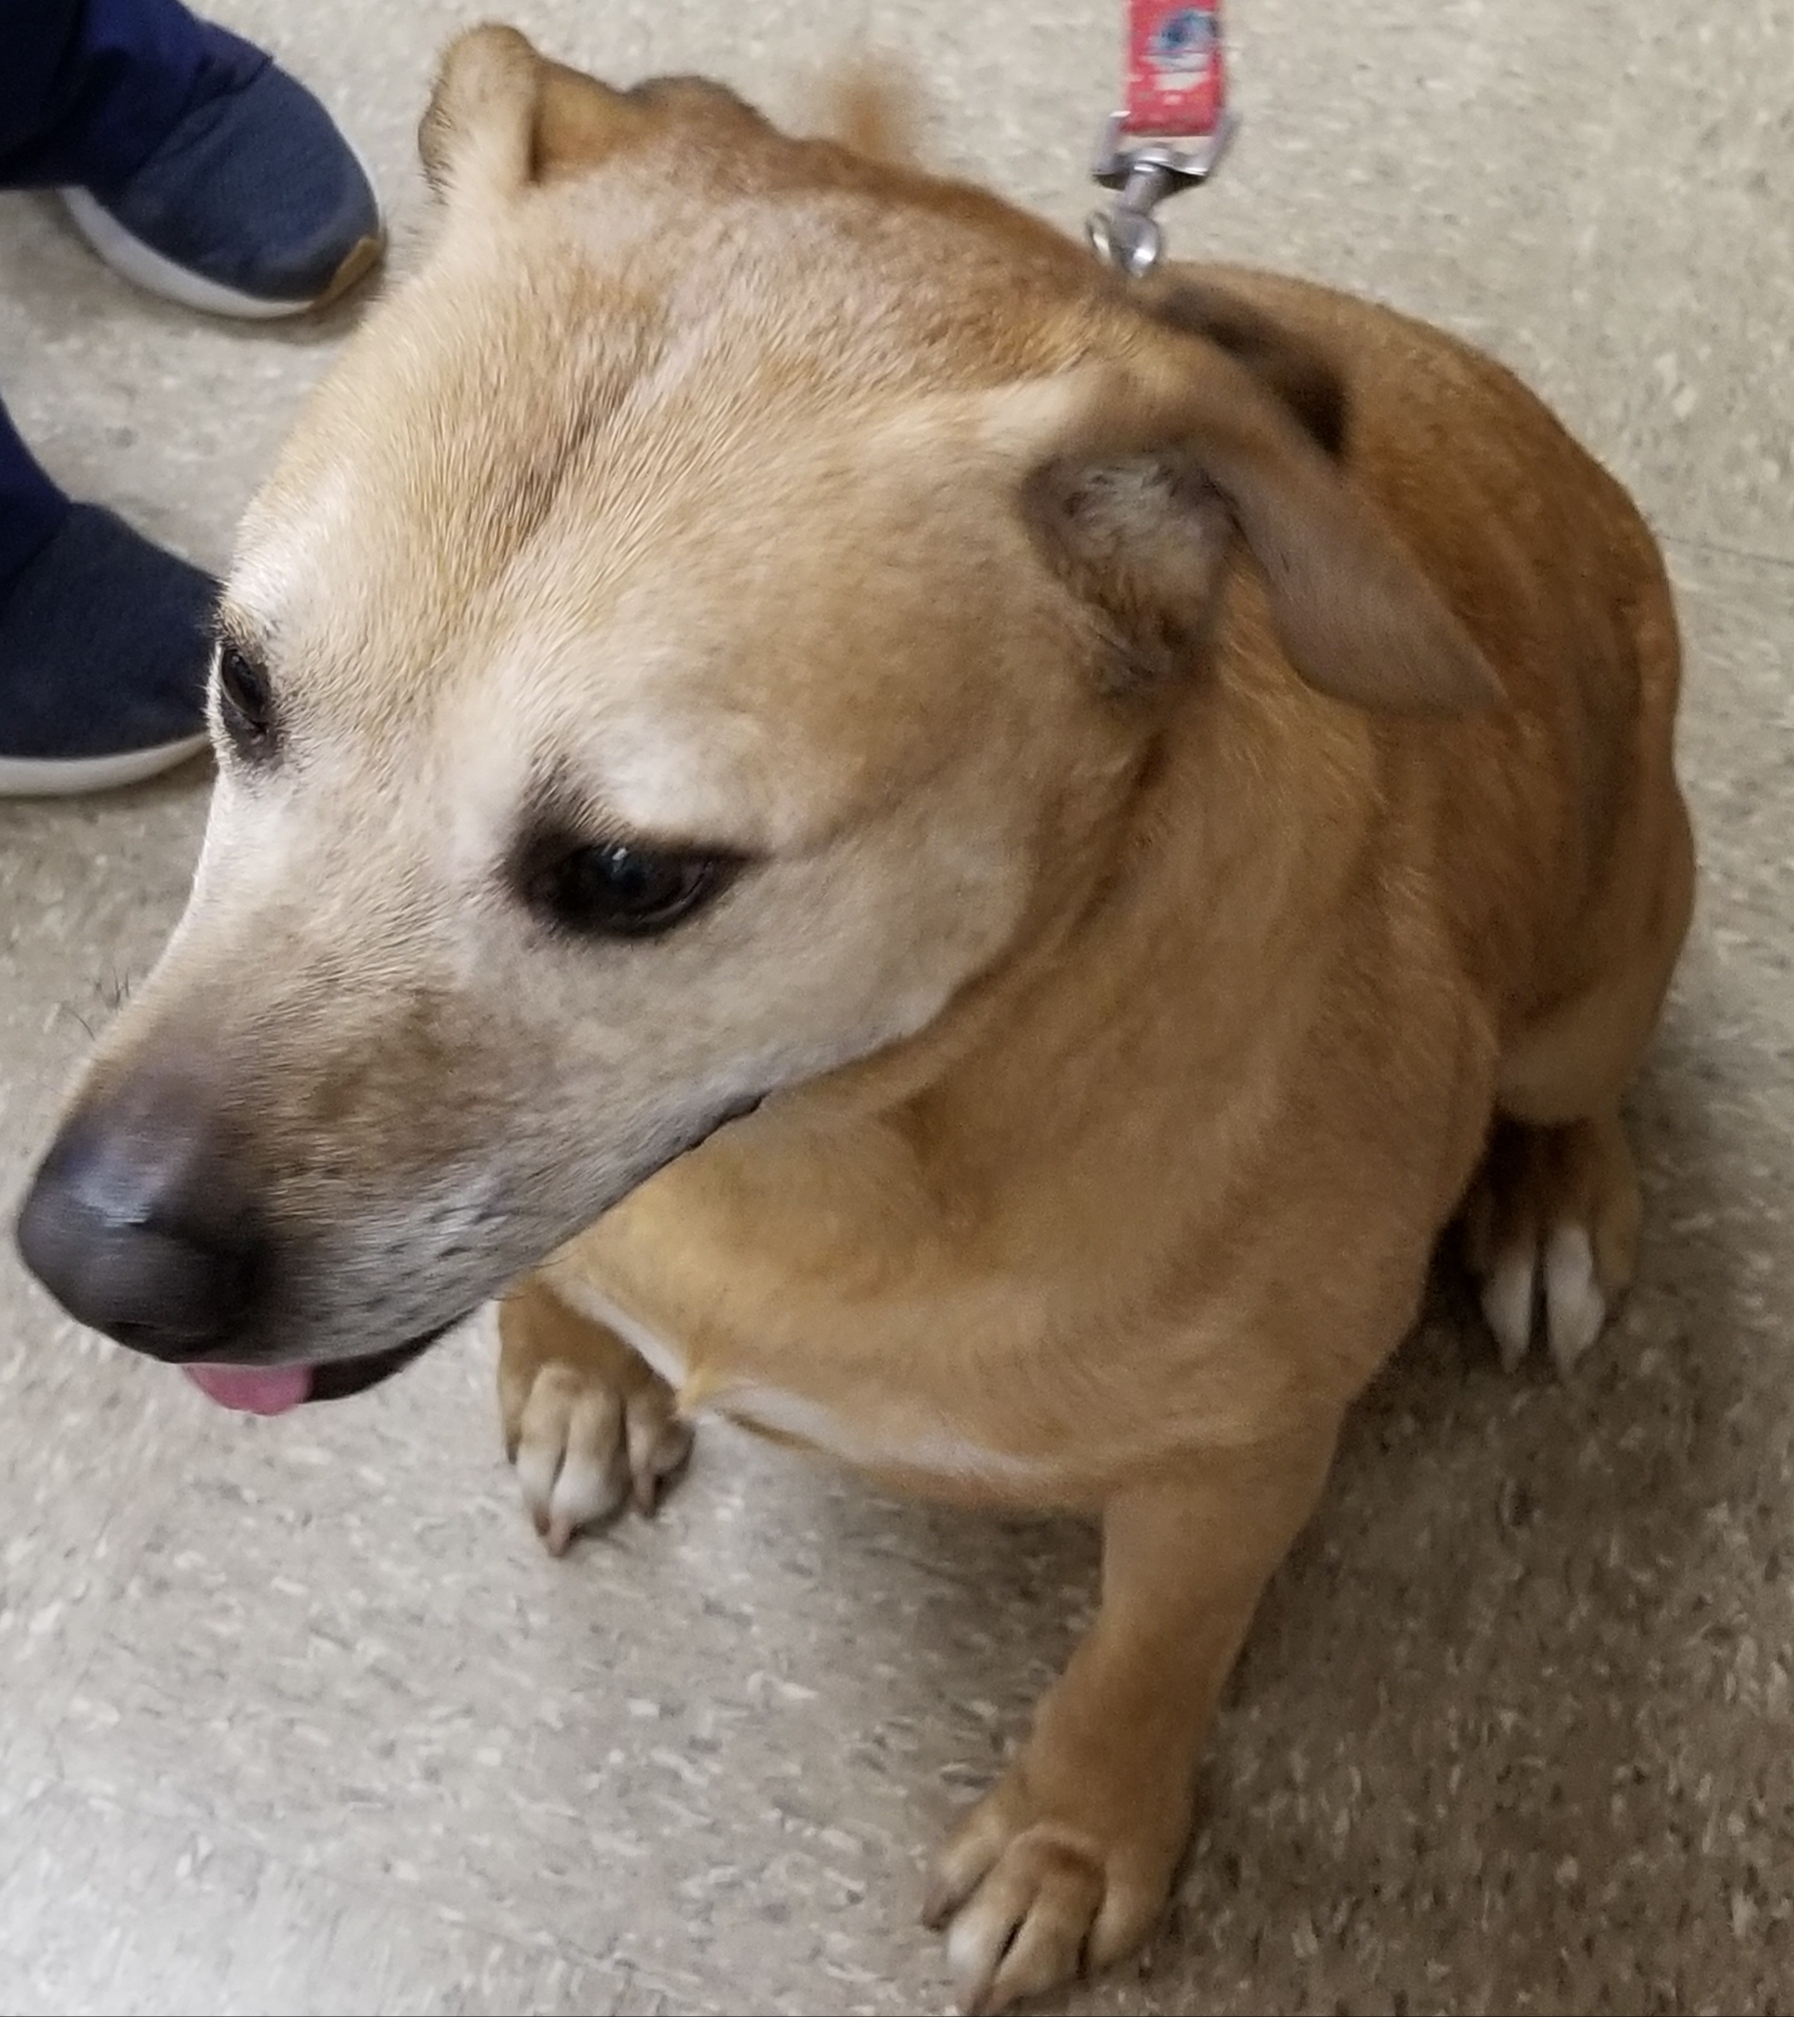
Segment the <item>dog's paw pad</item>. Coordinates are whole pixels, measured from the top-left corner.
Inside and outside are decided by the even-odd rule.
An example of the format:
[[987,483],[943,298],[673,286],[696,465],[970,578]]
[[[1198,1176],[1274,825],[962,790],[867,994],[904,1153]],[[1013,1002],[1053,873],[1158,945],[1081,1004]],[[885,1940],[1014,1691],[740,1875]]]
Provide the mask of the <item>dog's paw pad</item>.
[[1504,1253],[1491,1267],[1482,1287],[1481,1304],[1486,1322],[1496,1341],[1503,1371],[1515,1372],[1528,1354],[1533,1330],[1536,1257],[1531,1242]]
[[692,1428],[674,1415],[671,1396],[659,1382],[624,1395],[588,1380],[579,1368],[550,1364],[539,1371],[524,1409],[514,1462],[525,1505],[551,1554],[563,1554],[579,1531],[610,1520],[628,1503],[649,1514],[690,1457]]
[[1609,1305],[1599,1282],[1590,1237],[1581,1225],[1566,1225],[1554,1232],[1546,1247],[1544,1261],[1546,1336],[1551,1357],[1560,1375],[1568,1376],[1605,1327]]
[[937,1857],[924,1922],[946,1929],[946,1948],[957,2006],[964,2014],[997,2012],[1072,1980],[1086,1967],[1102,1967],[1134,1948],[1148,1935],[1163,1908],[1172,1862],[1152,1854],[1142,1858],[1121,1841],[1107,1851],[1085,1831],[1054,1820],[1033,1817],[1032,1803],[1011,1778],[980,1803]]
[[1466,1257],[1480,1285],[1481,1306],[1507,1372],[1517,1370],[1537,1339],[1544,1343],[1559,1374],[1567,1377],[1600,1336],[1633,1271],[1638,1225],[1638,1192],[1625,1137],[1617,1118],[1547,1130],[1504,1125],[1497,1133],[1465,1209]]
[[670,1388],[621,1339],[561,1307],[542,1292],[525,1288],[500,1310],[499,1390],[507,1453],[514,1466],[527,1512],[551,1553],[562,1554],[579,1532],[614,1518],[627,1504],[651,1514],[689,1459],[694,1431],[677,1413]]

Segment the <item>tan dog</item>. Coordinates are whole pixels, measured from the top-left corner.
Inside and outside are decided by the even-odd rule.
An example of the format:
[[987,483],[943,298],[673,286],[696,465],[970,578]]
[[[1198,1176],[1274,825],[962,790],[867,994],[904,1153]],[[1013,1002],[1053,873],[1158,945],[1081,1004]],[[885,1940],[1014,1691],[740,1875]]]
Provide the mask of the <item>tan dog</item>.
[[717,88],[685,80],[618,94],[487,28],[452,49],[422,135],[442,222],[429,259],[347,350],[246,520],[228,594],[216,706],[222,777],[190,908],[160,970],[111,1035],[23,1213],[24,1250],[75,1313],[189,1370],[221,1399],[264,1409],[368,1385],[532,1267],[503,1313],[504,1418],[529,1502],[552,1545],[676,1468],[699,1405],[962,1501],[1101,1512],[1102,1608],[1011,1769],[943,1851],[931,1901],[965,2002],[992,2009],[1122,1953],[1153,1926],[1186,1841],[1203,1730],[1263,1587],[1317,1500],[1344,1410],[1410,1326],[1436,1238],[1465,1203],[1491,1321],[1510,1359],[1541,1329],[1565,1366],[1591,1341],[1631,1271],[1639,1202],[1620,1113],[1686,927],[1693,857],[1671,761],[1677,634],[1658,553],[1629,501],[1510,375],[1446,337],[1379,309],[1285,280],[1187,271],[1135,288],[997,199],[831,143],[788,139]]

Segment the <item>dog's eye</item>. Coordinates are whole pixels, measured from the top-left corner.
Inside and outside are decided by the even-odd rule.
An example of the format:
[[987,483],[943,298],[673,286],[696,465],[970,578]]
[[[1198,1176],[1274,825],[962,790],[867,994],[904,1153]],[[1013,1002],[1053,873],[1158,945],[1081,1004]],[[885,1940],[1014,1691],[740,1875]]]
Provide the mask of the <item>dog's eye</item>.
[[531,878],[531,898],[538,908],[569,929],[608,936],[645,936],[664,931],[690,915],[702,902],[719,892],[735,864],[714,856],[657,850],[619,842],[575,847],[553,858]]
[[240,746],[248,747],[265,742],[273,727],[272,699],[266,674],[240,648],[227,640],[220,644],[218,664],[218,686],[224,724]]

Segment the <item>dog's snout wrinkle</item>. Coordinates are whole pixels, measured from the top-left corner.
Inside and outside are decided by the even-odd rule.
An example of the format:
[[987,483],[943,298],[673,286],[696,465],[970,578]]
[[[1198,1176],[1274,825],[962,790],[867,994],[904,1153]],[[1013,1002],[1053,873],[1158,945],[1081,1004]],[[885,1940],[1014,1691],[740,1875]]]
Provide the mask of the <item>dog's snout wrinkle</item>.
[[156,1358],[179,1362],[218,1353],[243,1328],[264,1294],[269,1246],[244,1186],[232,1170],[229,1144],[186,1087],[171,1086],[96,1103],[77,1112],[63,1128],[32,1182],[18,1221],[17,1240],[26,1265],[74,1318]]

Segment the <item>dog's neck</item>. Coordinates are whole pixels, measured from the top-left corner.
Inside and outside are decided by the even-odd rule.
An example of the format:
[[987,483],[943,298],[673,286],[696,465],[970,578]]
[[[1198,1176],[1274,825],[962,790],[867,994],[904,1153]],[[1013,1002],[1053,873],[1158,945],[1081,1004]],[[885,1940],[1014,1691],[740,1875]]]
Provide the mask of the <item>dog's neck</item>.
[[[752,1159],[825,1168],[831,1139],[864,1168],[868,1136],[885,1138],[875,1163],[959,1219],[1027,1215],[1032,1187],[1018,1172],[1038,1171],[1040,1196],[1128,1190],[1151,1163],[1150,1137],[1169,1127],[1188,1140],[1233,1132],[1281,1050],[1275,1032],[1286,1024],[1292,1046],[1317,991],[1300,985],[1301,968],[1325,957],[1344,910],[1332,897],[1352,873],[1363,839],[1362,799],[1336,787],[1370,756],[1360,720],[1285,683],[1237,678],[1224,641],[1217,665],[1140,737],[1136,760],[1080,838],[1046,866],[1039,898],[1008,953],[918,1036],[771,1102],[741,1141]],[[1292,770],[1294,748],[1314,749],[1317,710],[1336,726],[1320,736],[1321,759]]]

